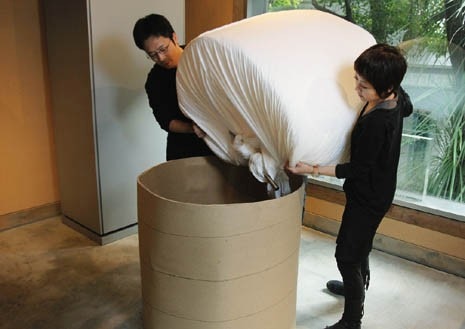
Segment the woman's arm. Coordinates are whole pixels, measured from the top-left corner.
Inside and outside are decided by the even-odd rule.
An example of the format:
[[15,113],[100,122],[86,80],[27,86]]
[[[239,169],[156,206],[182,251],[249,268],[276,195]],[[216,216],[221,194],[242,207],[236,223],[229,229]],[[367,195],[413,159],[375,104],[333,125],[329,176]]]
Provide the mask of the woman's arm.
[[298,162],[295,167],[286,166],[286,169],[290,172],[294,174],[305,175],[311,175],[309,174],[316,176],[320,175],[331,176],[335,176],[335,166],[331,165],[332,166],[325,166],[311,165],[304,162]]

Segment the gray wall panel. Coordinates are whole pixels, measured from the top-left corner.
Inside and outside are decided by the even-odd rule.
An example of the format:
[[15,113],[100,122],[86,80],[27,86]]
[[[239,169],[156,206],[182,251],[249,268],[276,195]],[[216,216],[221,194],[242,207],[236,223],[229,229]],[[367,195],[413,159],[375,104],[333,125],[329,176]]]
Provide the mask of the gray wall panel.
[[136,196],[136,178],[143,171],[165,160],[166,133],[160,129],[153,116],[145,94],[144,85],[147,74],[153,64],[134,44],[132,37],[133,26],[137,19],[150,13],[161,13],[171,21],[181,41],[184,41],[184,0],[136,0],[132,1],[118,0],[78,0],[74,1],[44,0],[47,33],[53,109],[55,119],[60,190],[64,214],[89,230],[101,236],[137,223]]

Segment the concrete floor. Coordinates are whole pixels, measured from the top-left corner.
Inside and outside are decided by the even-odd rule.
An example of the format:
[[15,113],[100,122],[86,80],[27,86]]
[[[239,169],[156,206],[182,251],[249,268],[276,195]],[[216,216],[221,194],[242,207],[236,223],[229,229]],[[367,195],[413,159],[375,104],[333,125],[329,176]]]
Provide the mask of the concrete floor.
[[[75,328],[92,329],[129,329],[142,328],[141,312],[142,308],[138,248],[138,236],[134,235],[104,246],[99,246],[61,223],[59,216],[0,232],[0,329],[71,329]],[[372,281],[367,294],[365,312],[362,328],[403,329],[465,329],[465,279],[434,270],[375,250],[371,255]],[[342,311],[343,298],[331,295],[324,289],[327,279],[339,278],[334,258],[334,238],[312,230],[304,228],[302,232],[299,272],[296,329],[319,329],[338,320]]]

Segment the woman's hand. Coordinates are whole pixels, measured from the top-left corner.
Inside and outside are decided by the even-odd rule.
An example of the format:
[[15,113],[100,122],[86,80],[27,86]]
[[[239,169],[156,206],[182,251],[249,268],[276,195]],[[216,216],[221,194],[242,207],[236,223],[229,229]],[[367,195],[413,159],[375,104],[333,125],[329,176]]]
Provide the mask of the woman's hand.
[[295,167],[293,167],[289,166],[289,163],[286,164],[286,170],[294,174],[302,175],[306,175],[313,174],[314,172],[314,166],[306,163],[304,162],[298,162]]
[[311,165],[307,163],[301,161],[296,164],[296,166],[291,168],[287,162],[285,168],[285,169],[290,172],[294,174],[303,175],[312,175],[313,177],[317,177],[321,175],[336,177],[336,166],[334,165],[323,166],[315,165]]

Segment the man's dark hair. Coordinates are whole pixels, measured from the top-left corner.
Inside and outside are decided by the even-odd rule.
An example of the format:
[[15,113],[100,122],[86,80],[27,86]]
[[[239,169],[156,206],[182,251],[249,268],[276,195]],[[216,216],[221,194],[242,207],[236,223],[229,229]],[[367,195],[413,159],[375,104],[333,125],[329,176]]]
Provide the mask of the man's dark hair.
[[150,36],[160,37],[160,36],[172,39],[173,37],[174,30],[171,24],[164,16],[157,14],[151,14],[141,18],[135,23],[133,31],[133,36],[136,46],[140,49],[144,50],[144,43]]
[[357,73],[365,79],[373,86],[377,93],[382,98],[386,98],[393,92],[397,91],[402,81],[407,69],[407,63],[399,48],[385,44],[377,44],[365,50],[354,62],[354,68]]

